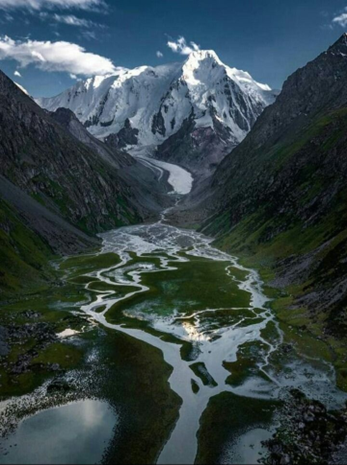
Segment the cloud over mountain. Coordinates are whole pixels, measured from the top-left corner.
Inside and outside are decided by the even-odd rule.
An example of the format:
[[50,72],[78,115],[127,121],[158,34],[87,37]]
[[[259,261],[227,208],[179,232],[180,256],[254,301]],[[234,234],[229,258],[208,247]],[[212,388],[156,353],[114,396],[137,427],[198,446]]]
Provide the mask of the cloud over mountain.
[[341,26],[342,27],[346,27],[347,25],[347,13],[341,13],[341,14],[333,18],[332,22]]
[[89,76],[96,75],[104,75],[116,72],[116,68],[110,59],[104,57],[96,54],[87,52],[84,48],[76,44],[64,41],[56,41],[58,42],[29,40],[23,41],[16,41],[7,36],[2,36],[0,39],[0,60],[8,59],[12,59],[18,62],[22,68],[31,64],[42,70],[51,72],[56,71],[61,71],[79,75]]
[[176,40],[178,41],[169,41],[168,40],[167,45],[174,53],[178,53],[182,55],[188,55],[194,51],[197,51],[201,48],[197,44],[191,41],[189,45],[187,44],[186,39],[182,36],[181,36]]

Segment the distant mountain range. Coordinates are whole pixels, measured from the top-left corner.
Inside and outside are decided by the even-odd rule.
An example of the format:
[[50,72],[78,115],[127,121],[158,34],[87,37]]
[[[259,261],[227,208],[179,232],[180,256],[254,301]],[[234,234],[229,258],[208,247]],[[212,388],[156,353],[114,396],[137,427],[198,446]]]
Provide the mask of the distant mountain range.
[[192,52],[184,63],[177,63],[155,67],[144,66],[129,70],[121,70],[118,74],[104,77],[97,76],[77,83],[74,87],[53,98],[41,98],[36,100],[43,108],[54,111],[61,107],[71,109],[91,134],[119,149],[123,149],[133,154],[151,154],[163,160],[178,163],[199,175],[208,176],[226,154],[244,139],[265,107],[274,101],[276,94],[269,86],[258,83],[246,72],[231,68],[222,63],[213,50]]

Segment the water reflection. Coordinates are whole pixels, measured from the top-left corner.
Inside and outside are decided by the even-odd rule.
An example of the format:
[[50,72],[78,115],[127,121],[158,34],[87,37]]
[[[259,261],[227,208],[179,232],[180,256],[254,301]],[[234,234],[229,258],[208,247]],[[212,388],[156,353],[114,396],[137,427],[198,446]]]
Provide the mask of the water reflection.
[[249,430],[249,431],[239,436],[237,440],[226,448],[220,460],[220,464],[228,464],[233,463],[249,465],[258,463],[262,455],[266,452],[266,448],[262,444],[262,442],[268,440],[273,435],[270,431],[260,428]]
[[15,432],[7,439],[0,441],[0,463],[6,464],[91,464],[100,462],[104,451],[112,437],[113,430],[117,422],[117,417],[107,403],[94,400],[85,400],[40,412],[33,416],[22,421]]

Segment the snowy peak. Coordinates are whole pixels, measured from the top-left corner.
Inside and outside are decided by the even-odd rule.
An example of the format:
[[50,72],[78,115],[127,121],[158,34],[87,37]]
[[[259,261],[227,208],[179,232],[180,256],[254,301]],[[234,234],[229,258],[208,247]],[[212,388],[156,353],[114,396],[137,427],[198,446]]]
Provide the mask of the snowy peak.
[[185,61],[187,62],[191,60],[211,60],[217,62],[222,63],[219,58],[215,51],[211,50],[198,50],[190,53],[187,60]]
[[221,61],[217,55],[213,50],[198,50],[200,51],[195,51],[191,53],[186,60],[183,65],[183,69],[193,69],[191,70],[197,69],[201,67],[210,68],[214,68],[219,65],[220,66],[225,66]]
[[218,56],[213,50],[199,50],[191,53],[182,67],[183,77],[187,82],[191,81],[196,83],[200,80],[211,84],[227,76],[234,81],[244,90],[248,90],[252,87],[260,91],[270,92],[271,88],[266,84],[259,83],[253,79],[249,73],[235,68],[232,68],[223,63]]
[[191,53],[183,63],[175,63],[156,67],[142,66],[132,69],[118,68],[116,75],[98,76],[77,83],[74,87],[53,98],[38,99],[39,104],[52,112],[61,107],[70,108],[92,134],[102,139],[111,137],[113,141],[121,141],[122,145],[131,151],[131,146],[158,146],[179,131],[188,120],[193,122],[194,128],[209,128],[215,132],[219,127],[219,134],[223,134],[223,143],[228,147],[233,147],[245,137],[260,114],[267,105],[273,102],[275,97],[268,86],[258,83],[246,72],[225,66],[213,50],[198,50]]
[[225,67],[219,59],[216,53],[210,49],[205,51],[195,51],[191,53],[183,65],[182,70],[182,77],[186,82],[194,85],[203,82],[209,84],[223,77],[226,72]]

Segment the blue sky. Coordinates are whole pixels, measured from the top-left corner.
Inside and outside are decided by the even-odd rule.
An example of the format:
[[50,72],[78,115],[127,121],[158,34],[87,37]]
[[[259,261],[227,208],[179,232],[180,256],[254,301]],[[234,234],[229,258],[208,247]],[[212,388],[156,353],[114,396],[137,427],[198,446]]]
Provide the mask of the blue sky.
[[[75,77],[82,77],[94,73],[106,73],[118,66],[130,68],[144,64],[156,65],[174,61],[183,61],[185,57],[172,51],[166,44],[170,41],[175,43],[180,36],[185,36],[188,46],[191,40],[203,49],[214,49],[225,64],[248,71],[257,80],[268,84],[274,88],[280,88],[287,76],[323,51],[347,30],[347,0],[292,0],[288,2],[276,0],[174,0],[0,0],[0,68],[23,86],[34,96],[49,96],[57,94],[74,83]],[[16,70],[21,76],[13,76]]]

